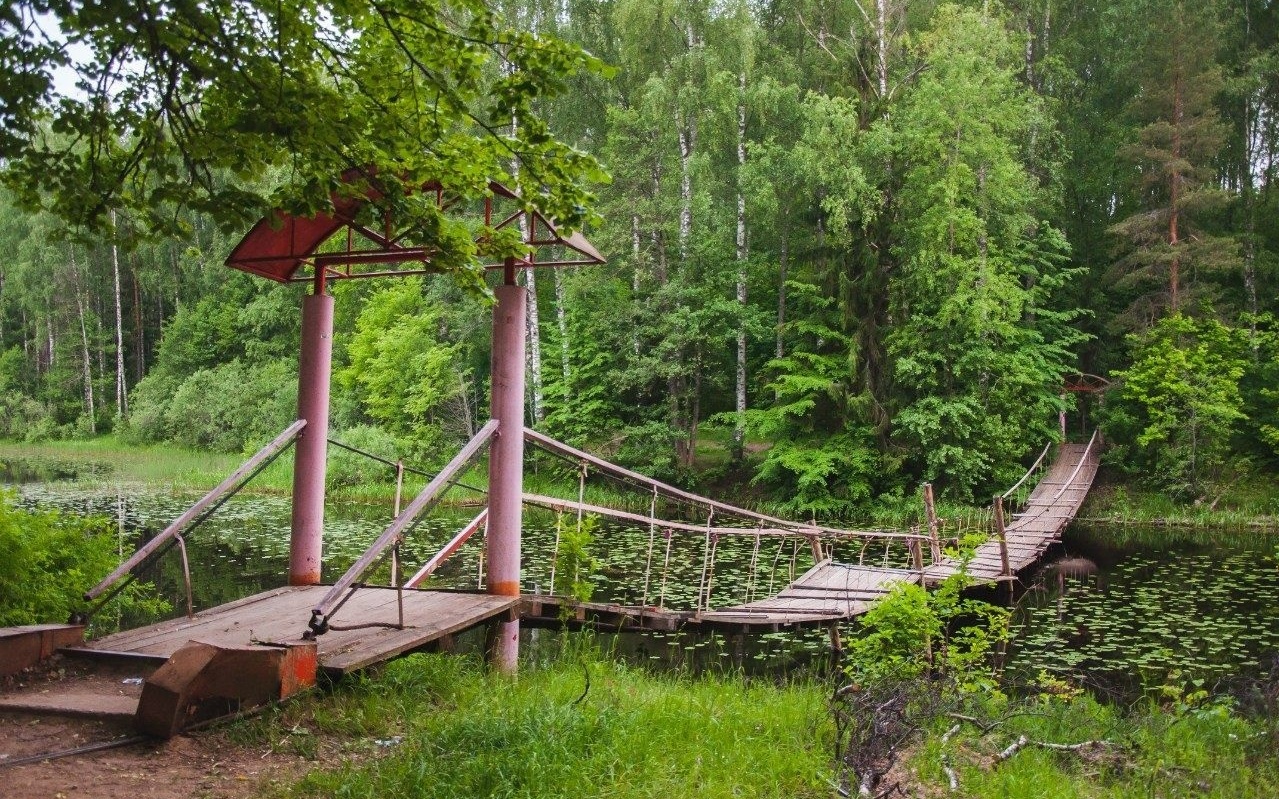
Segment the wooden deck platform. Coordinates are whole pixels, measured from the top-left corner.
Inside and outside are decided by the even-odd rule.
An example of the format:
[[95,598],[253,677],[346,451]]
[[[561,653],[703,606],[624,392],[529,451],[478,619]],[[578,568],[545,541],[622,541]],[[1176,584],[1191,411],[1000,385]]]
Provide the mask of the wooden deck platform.
[[[325,585],[278,588],[199,613],[193,619],[179,618],[95,639],[75,651],[75,655],[136,658],[158,662],[167,658],[188,641],[195,640],[224,645],[244,646],[259,642],[279,643],[299,640],[307,627],[311,609],[329,588]],[[320,669],[333,676],[344,674],[424,646],[445,636],[475,627],[503,613],[514,613],[521,599],[466,592],[404,589],[405,628],[368,627],[352,630],[331,630],[317,638]],[[396,590],[386,587],[362,587],[335,616],[334,624],[344,627],[370,623],[395,623],[398,619]]]

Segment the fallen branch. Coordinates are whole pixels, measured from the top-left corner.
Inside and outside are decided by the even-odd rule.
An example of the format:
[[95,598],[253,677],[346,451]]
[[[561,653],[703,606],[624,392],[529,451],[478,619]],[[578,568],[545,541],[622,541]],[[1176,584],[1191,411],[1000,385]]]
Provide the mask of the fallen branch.
[[1026,735],[1021,735],[1015,742],[999,753],[996,757],[996,764],[1003,762],[1009,759],[1022,749],[1030,742]]
[[993,722],[985,722],[978,718],[972,716],[956,713],[947,713],[948,716],[959,721],[969,723],[976,727],[985,735],[995,728],[1003,724],[1005,719],[997,720]]
[[1090,740],[1077,743],[1067,744],[1030,740],[1025,735],[1021,735],[1016,741],[1001,752],[996,757],[996,765],[1009,759],[1022,749],[1029,746],[1056,751],[1077,752],[1089,748],[1094,748],[1114,746],[1114,742],[1106,740]]
[[1103,740],[1090,740],[1072,744],[1060,744],[1048,742],[1032,742],[1032,745],[1047,749],[1059,751],[1077,751],[1091,747],[1102,747],[1115,746],[1114,742]]
[[956,723],[942,736],[941,743],[943,750],[941,756],[941,762],[943,771],[947,777],[950,791],[953,793],[958,791],[959,786],[957,774],[951,762],[949,754],[945,749],[951,737],[960,731],[962,724]]

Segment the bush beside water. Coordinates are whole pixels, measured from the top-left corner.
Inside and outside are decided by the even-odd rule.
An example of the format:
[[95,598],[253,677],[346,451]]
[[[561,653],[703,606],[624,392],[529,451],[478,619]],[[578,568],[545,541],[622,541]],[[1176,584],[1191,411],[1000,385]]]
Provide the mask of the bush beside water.
[[[48,623],[65,623],[73,611],[84,609],[83,594],[118,564],[117,542],[106,521],[101,519],[86,519],[54,511],[38,512],[19,509],[12,491],[0,491],[0,561],[5,579],[0,580],[0,626]],[[166,610],[167,602],[147,596],[149,586],[133,584],[117,599],[109,619],[96,619],[97,623],[113,627],[123,618],[146,619]]]

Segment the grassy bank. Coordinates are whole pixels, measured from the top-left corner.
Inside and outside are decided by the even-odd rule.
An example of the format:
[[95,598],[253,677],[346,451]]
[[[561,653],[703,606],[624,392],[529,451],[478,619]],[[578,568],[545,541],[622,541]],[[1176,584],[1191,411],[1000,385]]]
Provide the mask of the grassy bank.
[[1190,501],[1179,500],[1166,494],[1134,484],[1121,484],[1104,479],[1094,486],[1080,514],[1082,520],[1122,525],[1158,526],[1195,528],[1249,527],[1279,531],[1279,492],[1275,491],[1273,478],[1262,475],[1248,477],[1221,487],[1208,496]]
[[305,797],[553,797],[826,797],[830,738],[821,685],[750,683],[734,678],[657,675],[586,654],[572,654],[548,664],[529,666],[514,680],[489,673],[472,657],[419,655],[389,665],[379,677],[356,681],[308,708],[301,702],[266,718],[242,724],[238,736],[255,742],[302,748],[335,733],[348,737],[357,755],[346,763],[322,763],[298,784],[273,790],[272,796]]
[[[236,743],[299,753],[314,759],[315,767],[296,784],[270,786],[262,795],[271,799],[310,797],[672,797],[836,797],[835,732],[830,709],[830,685],[805,681],[789,683],[722,675],[658,674],[614,662],[569,643],[569,652],[547,663],[527,664],[516,679],[494,675],[469,656],[417,655],[389,665],[378,675],[345,682],[330,692],[236,724],[225,733]],[[999,797],[1006,799],[1078,799],[1088,797],[1243,797],[1279,795],[1275,724],[1264,712],[1249,721],[1226,701],[1178,701],[1129,709],[1100,704],[1073,691],[1059,691],[1017,702],[987,698],[968,700],[919,719],[917,732],[901,742],[900,757],[872,792],[879,795]],[[945,766],[953,768],[958,789],[952,795]]]
[[[108,436],[89,440],[43,442],[36,444],[0,441],[0,464],[14,465],[42,479],[72,478],[82,483],[138,484],[170,490],[208,490],[233,473],[250,455],[197,451],[170,445],[141,445],[126,444]],[[358,483],[331,485],[330,494],[335,499],[357,501],[389,501],[395,493],[394,469],[366,460],[333,447],[330,456],[331,469],[349,471],[360,468]],[[252,480],[245,490],[251,493],[288,494],[292,491],[292,449],[282,454]],[[410,473],[405,476],[404,497],[411,497],[425,485],[426,478]],[[487,481],[482,465],[471,470],[460,479],[468,485],[483,488]],[[461,503],[475,499],[476,492],[458,487],[449,494],[449,501]]]
[[[1225,701],[1197,705],[1146,706],[1127,711],[1079,696],[1070,701],[1031,701],[1010,707],[989,702],[965,709],[963,714],[981,722],[964,721],[953,715],[936,718],[894,777],[916,787],[920,795],[942,795],[951,785],[944,766],[954,770],[959,795],[1013,799],[1082,799],[1088,797],[1115,799],[1194,797],[1228,799],[1279,795],[1279,762],[1276,758],[1276,732],[1273,719],[1245,719]],[[1024,744],[1007,753],[1021,740]]]

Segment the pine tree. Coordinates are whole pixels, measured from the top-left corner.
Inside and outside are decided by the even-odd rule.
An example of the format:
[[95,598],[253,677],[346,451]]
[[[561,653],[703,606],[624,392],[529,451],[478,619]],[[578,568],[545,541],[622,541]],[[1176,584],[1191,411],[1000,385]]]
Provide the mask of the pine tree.
[[1223,75],[1217,59],[1221,28],[1216,2],[1176,0],[1150,8],[1149,25],[1138,65],[1140,88],[1128,111],[1140,126],[1136,139],[1120,150],[1132,163],[1132,175],[1141,196],[1141,208],[1111,228],[1124,242],[1124,253],[1118,262],[1123,284],[1143,290],[1129,308],[1126,321],[1133,328],[1147,328],[1164,308],[1174,312],[1187,304],[1187,287],[1193,287],[1195,272],[1223,270],[1238,265],[1237,244],[1232,238],[1212,234],[1199,221],[1228,198],[1216,184],[1213,160],[1223,145],[1226,131],[1214,103],[1223,88]]

